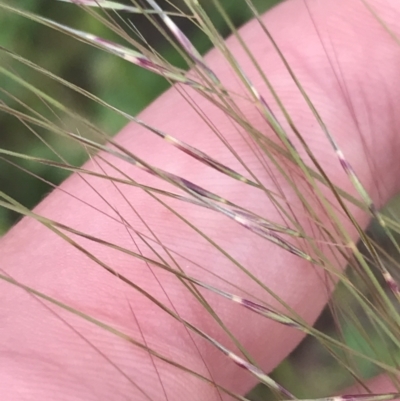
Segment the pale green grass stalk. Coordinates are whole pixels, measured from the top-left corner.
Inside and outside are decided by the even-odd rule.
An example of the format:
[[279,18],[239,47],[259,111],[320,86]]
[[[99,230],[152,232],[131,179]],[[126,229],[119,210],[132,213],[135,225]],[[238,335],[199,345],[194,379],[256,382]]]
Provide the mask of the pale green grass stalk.
[[[293,391],[280,381],[279,372],[271,374],[258,367],[256,355],[251,355],[213,309],[200,289],[239,305],[255,314],[306,334],[321,349],[317,355],[329,355],[338,372],[347,377],[342,382],[359,382],[367,389],[364,368],[389,374],[397,385],[400,320],[398,309],[400,291],[396,280],[399,276],[396,257],[384,250],[357,221],[353,211],[362,210],[370,215],[397,254],[400,250],[396,237],[400,232],[400,223],[378,210],[352,165],[339,145],[265,24],[251,0],[243,2],[253,15],[280,58],[338,159],[337,169],[343,169],[354,189],[351,193],[337,186],[321,165],[266,74],[232,22],[223,5],[216,0],[210,2],[252,61],[279,110],[280,118],[236,59],[200,2],[188,0],[174,5],[168,13],[156,1],[147,0],[145,5],[96,0],[63,0],[78,12],[88,13],[108,28],[114,39],[108,39],[64,24],[0,1],[0,13],[29,20],[97,48],[111,57],[118,57],[164,78],[178,90],[211,128],[224,146],[235,156],[242,172],[179,138],[180,133],[166,132],[96,96],[27,59],[15,49],[0,47],[1,54],[8,60],[0,65],[0,73],[5,81],[25,90],[41,103],[38,110],[5,88],[0,88],[5,97],[0,103],[0,111],[14,117],[48,148],[50,156],[40,156],[0,147],[0,156],[12,164],[21,160],[80,175],[89,184],[90,177],[107,180],[115,184],[140,188],[187,225],[266,293],[281,303],[282,311],[274,308],[245,288],[239,288],[214,272],[216,284],[190,274],[176,260],[175,250],[163,244],[148,226],[151,235],[139,231],[108,202],[118,217],[106,215],[141,239],[154,254],[152,258],[132,249],[102,239],[36,213],[0,189],[0,206],[41,223],[110,274],[147,298],[186,328],[193,336],[202,338],[226,356],[227,363],[236,364],[273,392],[275,398],[335,401],[353,400],[378,401],[399,398],[400,393],[349,395],[321,398],[308,389],[309,382]],[[311,326],[264,282],[181,213],[168,205],[169,198],[224,216],[258,237],[307,262],[326,275],[327,288],[339,283],[328,308],[335,329],[329,331]],[[63,100],[28,82],[14,66],[23,66],[85,97],[94,103],[147,130],[148,134],[164,140],[165,146],[170,146],[226,177],[258,191],[273,205],[285,224],[259,214],[183,176],[155,166],[113,140],[111,134],[67,106]],[[204,330],[181,316],[177,309],[164,304],[137,284],[78,243],[83,238],[146,263],[153,268],[167,272],[178,278],[237,347],[237,351],[233,351]],[[144,337],[139,341],[116,327],[15,279],[1,270],[0,279],[88,322],[146,351],[150,355],[213,385],[231,399],[249,399],[243,394],[239,394],[165,356],[147,344]],[[276,183],[276,188],[267,188],[231,145],[226,134],[218,130],[186,92],[187,86],[228,116],[233,129],[243,129],[256,159],[260,161]],[[245,91],[247,98],[224,87],[223,81],[210,67],[186,34],[178,27],[181,20],[190,21],[227,60]],[[186,64],[185,69],[168,61],[118,14],[124,12],[140,15],[157,26]],[[75,164],[51,143],[55,137],[88,155],[100,169],[95,171]],[[267,138],[242,112],[239,103],[244,100],[253,104],[274,134],[274,139]],[[165,184],[162,188],[142,184],[113,165],[109,160],[120,160]],[[284,180],[300,202],[302,210],[293,209],[278,181]],[[359,248],[343,224],[344,218],[351,222],[360,239]],[[304,227],[296,214],[302,211],[313,228]],[[345,272],[336,267],[344,260],[349,265]],[[331,226],[325,226],[320,216],[328,216]],[[145,226],[147,216],[139,216]],[[364,351],[357,342],[367,345]],[[21,166],[23,170],[45,181]],[[201,266],[208,273],[209,266]],[[220,288],[218,282],[228,286]]]

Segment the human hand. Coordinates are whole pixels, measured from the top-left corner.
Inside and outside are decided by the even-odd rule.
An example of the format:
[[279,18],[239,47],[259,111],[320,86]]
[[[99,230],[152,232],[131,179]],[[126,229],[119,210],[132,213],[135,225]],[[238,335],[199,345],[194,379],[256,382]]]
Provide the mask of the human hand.
[[[255,377],[236,364],[213,345],[121,279],[125,277],[179,316],[237,354],[241,354],[234,342],[176,275],[105,244],[74,234],[67,234],[94,257],[89,256],[32,218],[25,218],[0,240],[1,270],[12,278],[116,329],[163,356],[163,360],[113,333],[4,281],[0,283],[2,297],[0,339],[2,358],[0,380],[4,400],[86,399],[218,400],[231,398],[211,381],[240,395],[256,383]],[[249,298],[248,294],[285,314],[293,310],[309,325],[313,324],[331,295],[333,287],[322,268],[277,246],[220,213],[159,195],[169,209],[141,189],[93,177],[74,175],[35,208],[35,213],[92,236],[176,269],[178,265],[187,275],[224,290]],[[329,129],[377,206],[381,206],[400,189],[398,177],[400,139],[398,132],[400,117],[396,111],[400,61],[399,46],[361,1],[305,2],[294,0],[283,4],[265,15],[263,19]],[[275,223],[288,224],[263,191],[221,174],[155,137],[138,125],[130,124],[116,137],[118,143],[148,163],[185,178]],[[281,98],[290,115],[331,181],[357,198],[357,193],[338,161],[327,139],[277,54],[254,20],[241,30],[242,36]],[[292,351],[304,336],[303,332],[270,320],[202,288],[197,287],[226,326],[265,372],[269,372]],[[247,177],[249,173],[222,142],[207,122],[173,87],[144,111],[140,117],[145,122],[199,149]],[[306,233],[321,241],[325,240],[296,193],[273,165],[267,169],[243,135],[245,131],[198,93],[188,90],[192,100],[225,138],[248,168],[266,188],[281,194],[282,207],[291,209]],[[284,120],[266,85],[237,41],[232,37],[227,44],[258,90],[267,99],[280,121]],[[243,86],[221,55],[213,50],[205,59],[229,91],[245,94]],[[114,166],[142,184],[177,193],[173,186],[109,155],[102,156]],[[253,127],[272,139],[276,136],[252,102],[236,97],[235,101]],[[400,7],[396,1],[370,1],[387,26],[399,35]],[[85,167],[91,170],[116,176],[115,170],[97,158]],[[321,223],[333,231],[331,221],[315,198],[310,203]],[[365,229],[370,217],[366,211],[354,206],[348,206],[357,222]],[[345,268],[345,260],[321,245],[338,272]],[[342,215],[341,223],[355,242],[358,235],[353,223]],[[378,392],[394,391],[385,377],[374,382]],[[240,268],[244,268],[286,304],[287,308]],[[209,383],[167,362],[172,361],[207,378]],[[300,172],[288,163],[293,178],[301,185]],[[176,215],[176,211],[200,231],[202,236]],[[102,268],[96,260],[116,271],[119,278]],[[304,243],[284,235],[290,241],[304,247]],[[326,191],[327,200],[335,202],[331,193]],[[290,134],[298,150],[300,143]],[[144,235],[152,239],[146,245]]]

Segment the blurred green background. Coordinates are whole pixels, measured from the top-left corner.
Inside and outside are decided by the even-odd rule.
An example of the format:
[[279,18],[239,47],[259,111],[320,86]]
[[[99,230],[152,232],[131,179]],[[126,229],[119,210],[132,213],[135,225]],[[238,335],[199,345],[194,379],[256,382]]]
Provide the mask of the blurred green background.
[[[147,72],[133,65],[20,16],[0,11],[0,67],[7,71],[12,71],[33,85],[54,97],[110,134],[114,134],[125,124],[125,120],[105,108],[12,59],[3,49],[8,49],[43,67],[56,75],[77,85],[127,113],[135,115],[169,86],[163,78]],[[323,396],[349,383],[346,375],[338,370],[337,365],[315,340],[307,338],[295,352],[276,369],[272,376],[299,397]],[[54,184],[60,183],[68,175],[65,171],[29,161],[22,161],[10,157],[6,159],[0,158],[0,190],[31,209],[51,190],[52,186],[34,177],[36,175]],[[109,38],[114,38],[107,29],[87,13],[75,6],[55,1],[41,0],[17,4],[24,9],[76,28]],[[30,131],[14,117],[4,112],[0,112],[0,147],[35,156],[55,159],[53,152]],[[22,103],[55,120],[57,116],[33,94],[8,78],[0,70],[0,101],[17,110],[25,110]],[[143,16],[125,15],[129,20],[157,50],[171,62],[184,67],[182,60]],[[86,155],[82,149],[60,140],[54,135],[38,129],[38,133],[56,149],[62,149],[62,153],[71,164],[78,165],[85,161]],[[251,18],[251,12],[245,7],[244,1],[222,0],[222,4],[237,27]],[[188,23],[179,18],[178,22],[202,54],[209,49],[210,43]],[[20,217],[16,214],[0,207],[0,236]],[[328,307],[317,323],[317,327],[330,333],[334,329]],[[226,36],[230,31],[217,12],[210,12],[211,17],[221,33]],[[277,0],[260,0],[255,2],[259,10],[265,10],[280,1]],[[253,395],[254,400],[269,399],[274,395],[258,389]],[[79,127],[73,119],[65,119],[64,115],[61,123],[75,131]],[[360,368],[367,377],[376,373],[372,366],[363,364]],[[347,339],[351,342],[355,332],[351,327],[345,325]],[[369,352],[366,344],[353,341],[355,347],[364,352]],[[202,0],[205,7],[212,11],[212,0]],[[168,8],[167,3],[160,0],[159,4]],[[2,2],[16,6],[14,1]],[[345,292],[342,297],[346,303]],[[18,167],[11,163],[18,163]]]
[[[0,46],[22,56],[58,76],[73,83],[90,92],[123,111],[135,115],[168,87],[166,80],[109,54],[82,43],[54,30],[12,13],[0,11]],[[16,73],[31,84],[54,97],[68,107],[82,115],[109,134],[116,133],[126,122],[123,118],[76,93],[11,59],[3,50],[0,56],[0,67]],[[78,29],[83,30],[111,39],[116,38],[104,25],[77,6],[61,2],[47,0],[23,2],[3,1],[3,3],[29,11]],[[51,189],[51,187],[0,158],[0,189],[30,209],[37,204]],[[54,158],[52,152],[15,118],[4,112],[0,112],[0,147],[38,156]],[[51,113],[39,100],[36,96],[0,73],[0,100],[16,110],[24,110],[19,101],[50,117]],[[182,60],[156,29],[143,16],[123,13],[124,18],[136,27],[151,45],[172,63],[184,67]],[[16,162],[31,172],[53,183],[57,184],[66,178],[67,173],[59,169],[44,166],[37,163],[8,158],[9,161]],[[56,148],[62,147],[62,152],[72,164],[82,164],[86,157],[82,150],[65,142],[59,144],[55,135],[39,130],[37,131]],[[222,3],[235,24],[239,26],[251,17],[251,13],[245,6],[243,1],[224,0]],[[210,49],[210,42],[182,17],[175,20],[202,53]],[[0,208],[0,234],[5,231],[19,218],[17,214]],[[228,35],[229,29],[219,14],[212,10],[210,14],[217,27],[224,36]],[[280,1],[277,0],[263,0],[254,2],[261,11]],[[206,9],[213,10],[212,0],[202,1]],[[76,131],[76,123],[63,119],[63,124],[68,125]],[[158,3],[167,9],[173,9],[164,0]]]

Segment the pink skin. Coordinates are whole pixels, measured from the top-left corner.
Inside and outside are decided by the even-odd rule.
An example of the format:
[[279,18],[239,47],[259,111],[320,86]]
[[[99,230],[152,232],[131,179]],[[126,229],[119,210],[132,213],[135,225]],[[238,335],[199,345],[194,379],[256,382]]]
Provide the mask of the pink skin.
[[[359,0],[309,1],[291,0],[262,17],[366,188],[379,206],[399,191],[400,113],[396,110],[399,103],[400,48]],[[165,400],[159,374],[169,400],[221,400],[215,387],[161,361],[114,335],[60,309],[38,301],[24,291],[0,281],[1,300],[0,351],[0,386],[3,398],[9,400],[146,400],[144,392],[154,400]],[[25,218],[0,241],[1,269],[15,279],[111,325],[132,336],[162,354],[236,392],[243,393],[256,383],[254,378],[230,361],[212,346],[184,328],[142,295],[102,269],[94,262],[34,220]],[[248,232],[226,218],[202,209],[167,200],[168,204],[200,228],[262,281],[311,324],[317,319],[332,290],[324,284],[321,270]],[[283,308],[229,261],[174,215],[139,189],[120,185],[125,196],[162,242],[180,254],[177,259],[187,273],[219,287],[238,292],[210,274],[216,273],[279,308]],[[260,193],[199,164],[131,123],[118,136],[118,142],[147,161],[184,177],[276,221],[281,220],[272,205]],[[75,236],[75,240],[107,264],[130,279],[183,317],[235,351],[235,345],[174,276],[129,256]],[[240,31],[243,37],[277,90],[306,140],[333,181],[351,193],[356,194],[321,131],[268,41],[254,20]],[[230,302],[202,291],[224,322],[268,373],[304,338],[299,332],[259,317]],[[239,171],[243,169],[177,91],[172,88],[141,113],[142,120],[189,143]],[[137,252],[137,246],[122,225],[57,189],[36,208],[36,212],[82,231]],[[89,179],[92,186],[110,202],[109,207],[79,176],[72,176],[60,188],[119,219],[116,211],[140,232],[150,234],[114,186],[102,179]],[[221,112],[190,91],[200,107],[267,187],[275,189],[274,183]],[[369,0],[380,16],[396,34],[400,34],[400,6],[397,0]],[[241,93],[238,81],[217,52],[212,50],[206,60],[228,88]],[[259,91],[265,95],[268,91],[235,40],[229,39],[228,44]],[[140,182],[165,188],[172,187],[113,158],[113,163]],[[240,105],[249,120],[271,138],[273,134],[250,102],[241,101]],[[280,184],[301,222],[312,229],[286,184],[281,179]],[[394,390],[383,377],[371,386],[381,392]],[[158,258],[131,232],[141,251],[148,257]],[[365,227],[369,217],[354,208],[355,217]],[[343,219],[344,226],[357,238],[350,224]],[[166,258],[166,253],[158,245],[157,250]],[[93,161],[88,167],[99,170]],[[194,261],[208,270],[196,267]]]

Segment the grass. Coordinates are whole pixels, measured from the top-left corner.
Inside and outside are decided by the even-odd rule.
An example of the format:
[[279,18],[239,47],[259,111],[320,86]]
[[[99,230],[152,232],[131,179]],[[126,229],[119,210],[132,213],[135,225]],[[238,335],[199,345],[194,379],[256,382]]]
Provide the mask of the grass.
[[[353,161],[343,152],[301,79],[261,18],[259,28],[303,99],[305,112],[336,157],[335,169],[347,177],[343,188],[308,142],[310,136],[298,124],[290,104],[282,102],[267,69],[248,48],[236,27],[249,18],[257,18],[269,4],[243,1],[241,6],[216,1],[167,3],[162,6],[171,12],[172,21],[152,0],[127,18],[132,9],[115,12],[116,3],[109,2],[110,8],[87,7],[55,1],[49,9],[38,4],[23,9],[0,0],[0,7],[8,24],[1,39],[1,117],[12,134],[2,138],[0,148],[2,167],[0,208],[3,232],[21,215],[37,221],[91,261],[96,268],[117,279],[168,315],[201,348],[208,347],[225,361],[228,376],[239,364],[242,376],[249,375],[259,386],[246,396],[250,399],[320,399],[357,382],[368,389],[367,379],[385,371],[397,386],[399,348],[398,277],[398,229],[395,206],[382,213],[372,199],[377,199],[353,168]],[[97,211],[98,221],[111,220],[132,239],[130,244],[114,242],[91,228],[66,224],[32,209],[52,187],[57,187],[72,172],[84,178],[86,187],[96,190],[97,180],[110,183],[105,188],[126,203],[115,208],[114,198],[106,193],[99,195],[105,203]],[[297,311],[290,295],[277,293],[265,272],[251,262],[252,245],[272,249],[296,270],[309,269],[321,280],[309,291],[328,294],[337,287],[315,325],[307,311]],[[33,287],[2,270],[1,278],[6,284],[24,289],[45,305],[53,305],[61,316],[66,312],[145,351],[156,366],[160,360],[197,380],[213,383],[213,376],[183,365],[150,345],[143,333],[140,341],[117,323],[79,309],[75,300],[66,300]],[[218,151],[200,140],[200,147],[189,142],[187,132],[167,132],[156,124],[135,115],[171,84],[219,140]],[[228,319],[220,307],[227,304],[254,324],[255,329],[285,326],[306,336],[303,342],[270,374],[267,361],[260,360],[251,343],[241,344],[242,330]],[[155,280],[174,276],[187,299],[208,319],[203,327],[197,319],[188,319],[179,302],[169,299],[168,283],[159,282],[166,298],[154,296],[138,278],[137,282],[123,269],[117,270],[109,253],[136,263],[146,263]],[[155,137],[179,161],[182,153],[195,171],[209,171],[210,177],[222,177],[220,187],[199,173],[193,174],[172,159],[159,166],[157,155],[144,151],[147,158],[114,140],[113,136],[128,120],[149,137]],[[163,239],[163,230],[149,213],[130,220],[137,211],[132,191],[140,191],[186,234],[194,232],[206,255],[191,255],[183,233],[176,243]],[[235,91],[225,86],[225,77],[219,77],[201,55],[212,46],[220,52],[236,76]],[[230,33],[237,37],[264,91],[254,85],[223,39]],[[243,399],[243,395],[217,381],[215,388],[229,399]],[[220,125],[206,114],[211,107],[219,110],[229,123]],[[242,237],[232,237],[238,248],[247,246],[244,258],[229,242],[231,231]],[[371,393],[370,400],[395,399],[397,394],[382,395]],[[90,250],[92,242],[108,251],[100,257]],[[204,211],[219,224],[214,225],[196,217]],[[55,57],[52,51],[62,43],[69,51]],[[18,39],[18,28],[34,33],[25,40]],[[229,272],[219,274],[213,263],[229,266]],[[268,203],[276,215],[265,214],[262,205]],[[75,58],[87,53],[84,63],[76,67]],[[270,333],[255,332],[255,342]],[[67,195],[76,196],[73,189],[61,187]],[[132,318],[137,319],[135,307],[130,305]],[[168,118],[184,118],[179,111]],[[240,141],[246,144],[246,153],[239,148]],[[81,204],[96,211],[96,205],[84,205],[84,195]],[[390,26],[373,15],[388,31]],[[91,160],[90,167],[81,167],[85,160]],[[364,229],[369,218],[372,222],[371,229]],[[238,286],[236,275],[244,278]],[[229,191],[230,185],[241,190]],[[99,355],[103,350],[93,345]],[[183,27],[190,42],[178,26]]]

